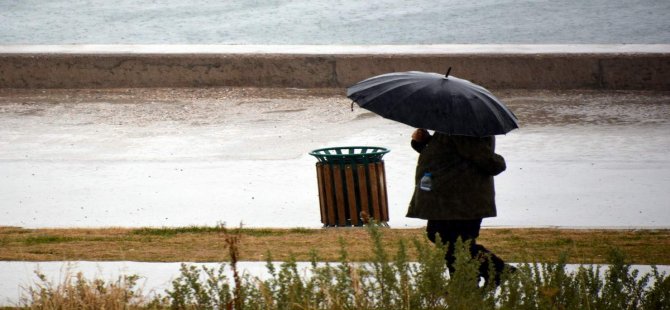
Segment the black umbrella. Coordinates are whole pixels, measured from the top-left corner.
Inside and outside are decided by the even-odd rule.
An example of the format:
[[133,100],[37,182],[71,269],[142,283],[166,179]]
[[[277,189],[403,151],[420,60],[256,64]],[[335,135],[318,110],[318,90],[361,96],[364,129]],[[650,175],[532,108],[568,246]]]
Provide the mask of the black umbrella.
[[363,108],[367,109],[383,117],[404,123],[413,127],[429,129],[449,134],[481,137],[502,134],[506,133],[518,127],[517,118],[503,103],[484,88],[469,81],[454,77],[449,75],[450,68],[446,75],[441,74],[415,71],[384,74],[363,80],[347,89],[347,96]]

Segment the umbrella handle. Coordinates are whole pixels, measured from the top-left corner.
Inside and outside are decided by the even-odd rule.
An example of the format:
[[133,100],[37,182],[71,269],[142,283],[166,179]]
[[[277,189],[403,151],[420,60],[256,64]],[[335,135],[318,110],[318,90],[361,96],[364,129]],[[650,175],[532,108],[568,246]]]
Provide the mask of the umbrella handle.
[[353,109],[354,107],[354,101],[352,101],[351,104],[351,111],[355,110]]

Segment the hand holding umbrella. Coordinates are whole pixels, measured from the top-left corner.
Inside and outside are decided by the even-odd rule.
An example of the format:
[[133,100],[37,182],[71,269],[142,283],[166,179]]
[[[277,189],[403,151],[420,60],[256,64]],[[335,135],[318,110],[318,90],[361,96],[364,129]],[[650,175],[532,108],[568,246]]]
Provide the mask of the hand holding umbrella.
[[416,141],[420,143],[425,143],[426,141],[430,139],[430,135],[428,131],[425,129],[417,129],[413,132],[412,136],[412,140]]

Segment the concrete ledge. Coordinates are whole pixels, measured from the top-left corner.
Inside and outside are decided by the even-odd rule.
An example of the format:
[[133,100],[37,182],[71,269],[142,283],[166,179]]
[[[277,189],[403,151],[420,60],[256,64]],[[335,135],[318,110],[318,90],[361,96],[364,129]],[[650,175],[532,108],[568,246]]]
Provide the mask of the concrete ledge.
[[386,72],[414,70],[440,72],[451,66],[453,75],[493,88],[554,89],[615,89],[670,90],[670,45],[433,45],[411,46],[231,46],[209,45],[75,45],[41,46],[17,45],[13,46],[0,46],[0,88],[105,88],[128,87],[198,87],[221,86],[290,87],[306,88],[319,87],[347,87],[365,78]]

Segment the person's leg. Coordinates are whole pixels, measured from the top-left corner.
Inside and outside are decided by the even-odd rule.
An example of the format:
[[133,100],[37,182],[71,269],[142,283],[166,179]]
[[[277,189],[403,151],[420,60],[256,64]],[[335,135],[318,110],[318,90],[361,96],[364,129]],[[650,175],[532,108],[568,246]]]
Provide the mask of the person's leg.
[[473,239],[471,251],[472,257],[478,260],[481,264],[479,269],[479,273],[482,278],[488,283],[490,275],[489,271],[492,268],[494,272],[494,279],[496,286],[500,285],[500,278],[505,268],[509,268],[511,272],[517,271],[515,267],[508,265],[499,257],[481,245],[476,243],[474,239]]
[[[478,238],[482,220],[480,219],[473,220],[462,220],[455,224],[458,226],[459,233],[459,237],[464,241],[469,241],[469,250],[470,254],[473,259],[478,259],[479,257],[478,253],[481,246],[476,243],[476,239]],[[483,276],[481,267],[483,264],[480,259],[481,264],[479,270],[479,277]]]
[[426,229],[428,238],[431,242],[436,243],[437,236],[439,235],[442,244],[447,244],[447,250],[445,256],[445,261],[450,273],[453,273],[454,271],[453,265],[455,261],[454,252],[454,245],[458,237],[458,233],[453,229],[453,225],[447,220],[428,220]]
[[500,283],[500,278],[506,265],[504,261],[500,258],[481,245],[477,244],[473,255],[481,264],[479,269],[479,273],[482,278],[487,282],[489,281],[490,274],[489,272],[492,265],[494,273],[494,280],[497,287]]
[[428,238],[434,243],[436,242],[436,236],[439,234],[441,242],[447,244],[447,249],[445,257],[445,260],[450,273],[454,273],[455,253],[455,244],[458,238],[461,238],[464,242],[470,240],[470,246],[469,250],[473,258],[477,254],[476,239],[478,236],[481,223],[481,219],[477,220],[428,220],[427,229]]
[[435,243],[438,233],[442,242],[448,244],[447,250],[445,258],[450,273],[454,272],[455,255],[454,245],[459,237],[464,241],[470,241],[470,245],[469,249],[471,256],[480,262],[479,274],[487,281],[489,280],[489,270],[491,263],[495,272],[494,279],[497,286],[500,281],[500,276],[507,265],[503,260],[491,252],[483,246],[476,243],[476,239],[479,235],[482,219],[477,219],[473,220],[429,220],[427,226],[428,239]]

